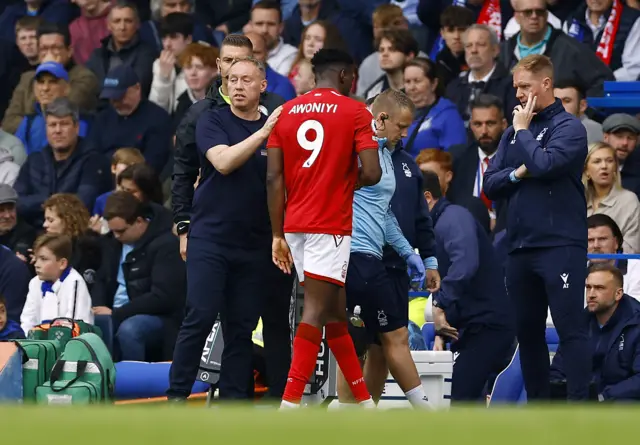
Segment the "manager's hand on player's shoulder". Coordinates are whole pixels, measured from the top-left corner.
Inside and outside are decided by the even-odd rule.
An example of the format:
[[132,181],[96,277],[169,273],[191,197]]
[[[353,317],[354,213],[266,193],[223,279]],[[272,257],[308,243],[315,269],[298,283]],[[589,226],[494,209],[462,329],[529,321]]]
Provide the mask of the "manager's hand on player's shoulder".
[[267,120],[261,130],[263,133],[264,138],[266,138],[270,135],[278,120],[283,108],[282,104],[272,112],[269,116]]

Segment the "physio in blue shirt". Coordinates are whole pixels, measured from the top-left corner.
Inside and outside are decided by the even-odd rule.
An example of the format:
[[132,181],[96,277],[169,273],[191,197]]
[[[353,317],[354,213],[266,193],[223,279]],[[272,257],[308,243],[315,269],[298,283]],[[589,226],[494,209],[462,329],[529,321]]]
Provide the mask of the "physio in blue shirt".
[[[398,297],[395,293],[383,261],[383,247],[388,243],[406,261],[412,281],[421,284],[425,278],[425,266],[420,256],[413,249],[402,233],[390,208],[390,203],[395,191],[396,181],[390,149],[405,135],[412,121],[414,106],[405,94],[389,89],[378,96],[372,105],[373,114],[377,117],[374,123],[378,137],[382,172],[381,180],[376,185],[361,188],[355,192],[353,208],[353,227],[350,259],[345,286],[348,309],[354,310],[357,305],[367,333],[368,353],[387,356],[389,368],[408,399],[414,407],[428,408],[429,404],[411,355],[408,342],[407,315],[406,304],[400,298],[408,299],[407,295]],[[339,392],[341,402],[348,402],[345,381]],[[437,260],[431,257],[428,266],[437,269]],[[370,388],[382,388],[382,384],[374,386],[367,382]],[[386,365],[380,373],[386,375]],[[380,361],[374,361],[379,367]],[[381,395],[371,394],[375,398]]]

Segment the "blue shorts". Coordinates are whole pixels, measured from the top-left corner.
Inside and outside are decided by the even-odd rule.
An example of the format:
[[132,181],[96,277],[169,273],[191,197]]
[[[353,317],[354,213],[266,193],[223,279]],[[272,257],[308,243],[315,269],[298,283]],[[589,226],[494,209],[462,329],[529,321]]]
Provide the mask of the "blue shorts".
[[[351,253],[345,286],[348,311],[352,312],[357,304],[361,309],[360,317],[364,322],[371,343],[379,343],[378,337],[379,333],[391,332],[407,326],[406,320],[408,316],[408,310],[400,302],[396,290],[392,281],[389,277],[383,261],[371,255],[360,253]],[[403,299],[409,299],[406,294]]]

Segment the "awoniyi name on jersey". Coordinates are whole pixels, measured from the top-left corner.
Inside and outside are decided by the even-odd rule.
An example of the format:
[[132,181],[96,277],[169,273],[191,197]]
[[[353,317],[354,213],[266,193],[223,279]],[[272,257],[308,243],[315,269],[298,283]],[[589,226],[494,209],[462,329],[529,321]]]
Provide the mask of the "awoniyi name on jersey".
[[314,103],[304,103],[292,106],[292,107],[288,114],[292,114],[311,113],[311,112],[318,113],[337,113],[338,104]]

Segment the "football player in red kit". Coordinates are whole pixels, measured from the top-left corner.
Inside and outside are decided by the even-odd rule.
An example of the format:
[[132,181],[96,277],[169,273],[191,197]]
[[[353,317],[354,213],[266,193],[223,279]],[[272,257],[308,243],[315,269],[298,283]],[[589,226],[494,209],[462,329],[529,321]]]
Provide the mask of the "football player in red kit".
[[305,291],[303,316],[294,340],[292,362],[281,408],[298,407],[305,387],[314,369],[324,326],[328,343],[357,401],[366,407],[375,407],[365,384],[357,355],[347,328],[346,303],[343,290],[350,254],[353,197],[356,186],[374,185],[380,180],[381,172],[378,156],[378,145],[372,130],[372,116],[365,105],[347,96],[353,80],[355,67],[352,58],[344,51],[321,49],[312,59],[317,88],[285,104],[280,119],[268,141],[267,193],[273,234],[272,254],[274,263],[289,274],[294,265]]

